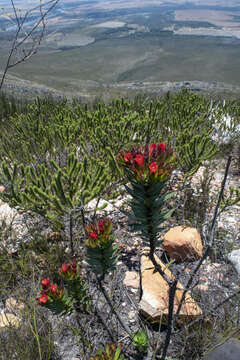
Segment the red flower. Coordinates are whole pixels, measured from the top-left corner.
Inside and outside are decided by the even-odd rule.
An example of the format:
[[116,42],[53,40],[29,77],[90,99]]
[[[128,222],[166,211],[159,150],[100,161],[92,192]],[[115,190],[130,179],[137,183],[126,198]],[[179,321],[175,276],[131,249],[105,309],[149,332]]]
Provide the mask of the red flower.
[[73,262],[72,262],[71,266],[71,270],[73,274],[76,274],[77,272],[77,265],[75,261]]
[[126,162],[131,162],[131,161],[133,157],[131,153],[126,153],[124,156],[125,163]]
[[46,294],[42,294],[41,297],[37,298],[37,300],[38,300],[40,304],[45,304],[48,300],[48,296]]
[[47,278],[44,278],[41,282],[43,288],[49,287],[50,283],[50,280],[48,276]]
[[98,238],[98,234],[95,232],[90,232],[89,235],[89,237],[94,238],[96,240]]
[[150,172],[150,174],[155,174],[155,172],[156,172],[158,168],[158,164],[156,162],[152,162],[152,163],[148,165]]
[[158,146],[158,150],[161,150],[159,151],[164,152],[166,148],[166,144],[163,143],[159,143]]
[[50,289],[50,290],[52,294],[56,294],[58,289],[58,285],[55,283],[56,284],[51,284]]
[[70,265],[71,264],[63,264],[61,268],[63,270],[61,271],[65,273],[68,272]]
[[150,157],[153,152],[157,147],[158,146],[154,143],[152,143],[149,148],[149,155]]
[[135,159],[136,163],[140,166],[144,166],[144,159],[143,155],[139,154],[137,155],[136,155]]

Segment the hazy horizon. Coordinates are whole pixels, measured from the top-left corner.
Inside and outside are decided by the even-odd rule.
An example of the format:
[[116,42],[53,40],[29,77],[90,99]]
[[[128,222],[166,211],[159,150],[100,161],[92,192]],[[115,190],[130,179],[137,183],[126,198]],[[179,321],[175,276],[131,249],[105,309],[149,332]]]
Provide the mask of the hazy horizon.
[[[229,7],[239,5],[239,0],[192,0],[190,1],[182,0],[128,0],[124,1],[114,0],[60,0],[59,5],[63,4],[72,3],[78,4],[80,5],[88,3],[104,3],[109,6],[109,4],[114,4],[121,3],[123,7],[128,7],[133,4],[137,6],[154,5],[158,6],[166,4],[193,4],[197,6],[220,6]],[[15,0],[14,3],[16,7],[22,10],[32,8],[40,4],[40,0]],[[1,0],[1,8],[11,9],[11,4],[10,0]],[[44,4],[48,1],[43,1]]]

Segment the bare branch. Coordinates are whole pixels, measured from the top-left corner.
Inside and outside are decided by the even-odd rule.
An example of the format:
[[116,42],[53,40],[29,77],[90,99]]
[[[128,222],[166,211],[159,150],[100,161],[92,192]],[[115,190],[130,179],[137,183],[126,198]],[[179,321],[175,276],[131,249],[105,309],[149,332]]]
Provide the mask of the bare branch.
[[15,18],[17,22],[18,26],[19,28],[20,26],[20,21],[18,16],[17,13],[14,2],[15,1],[11,0],[11,4],[14,11]]
[[[17,47],[21,46],[22,44],[26,42],[26,41],[39,26],[46,17],[52,10],[60,0],[53,0],[47,3],[48,4],[53,2],[52,6],[48,9],[46,11],[35,24],[31,29],[29,33],[17,44]],[[33,11],[34,10],[32,10],[28,12],[28,14]],[[25,20],[23,21],[26,21],[26,17]]]
[[[45,32],[46,26],[46,16],[50,13],[60,0],[51,0],[44,3],[40,0],[40,4],[32,9],[26,11],[23,17],[19,15],[16,9],[15,5],[14,0],[11,0],[11,5],[13,10],[14,16],[14,22],[16,26],[16,32],[12,44],[3,73],[0,83],[0,90],[1,90],[7,74],[8,70],[21,63],[27,60],[37,53],[39,47],[43,40]],[[39,18],[29,31],[25,30],[24,27],[29,16],[34,10],[39,10],[40,15]],[[24,48],[20,48],[29,40],[31,40],[32,44],[28,49]],[[40,29],[41,28],[40,32],[36,39],[33,35],[35,31]],[[19,41],[20,33],[24,33],[24,37]],[[12,62],[14,52],[17,59]]]
[[164,343],[163,351],[162,353],[161,360],[165,360],[167,353],[168,348],[170,343],[173,327],[173,321],[174,305],[174,301],[176,293],[178,280],[178,278],[177,276],[174,280],[172,285],[169,290],[169,295],[168,314],[168,320],[166,337]]

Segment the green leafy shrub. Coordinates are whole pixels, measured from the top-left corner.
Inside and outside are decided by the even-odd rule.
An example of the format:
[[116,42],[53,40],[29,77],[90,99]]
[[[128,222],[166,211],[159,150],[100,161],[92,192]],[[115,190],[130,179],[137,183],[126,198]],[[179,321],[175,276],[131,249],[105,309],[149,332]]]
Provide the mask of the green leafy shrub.
[[132,343],[133,345],[139,352],[146,353],[148,349],[149,344],[149,340],[147,334],[145,330],[141,330],[137,332],[133,335],[133,341]]
[[42,164],[37,165],[35,169],[31,166],[18,165],[15,161],[13,167],[7,162],[1,163],[2,178],[6,186],[6,191],[0,194],[0,198],[12,206],[18,206],[26,211],[30,211],[43,216],[50,220],[57,230],[63,228],[63,217],[66,215],[70,216],[72,212],[79,210],[81,206],[86,204],[92,199],[100,195],[109,180],[109,176],[106,171],[104,163],[86,157],[80,163],[72,152],[68,157],[66,166],[62,169],[53,161],[51,161],[52,169],[50,170],[46,165]]
[[[174,95],[169,95],[149,102],[139,98],[132,103],[127,100],[114,100],[111,104],[107,105],[100,103],[93,109],[74,102],[70,104],[65,100],[61,100],[54,103],[51,99],[36,99],[35,103],[29,104],[27,111],[14,113],[1,128],[0,141],[0,160],[18,161],[26,165],[37,166],[38,162],[48,166],[50,159],[54,161],[61,169],[66,165],[68,153],[74,152],[80,162],[85,155],[89,157],[94,156],[100,161],[104,161],[112,180],[118,179],[120,175],[117,171],[113,158],[124,148],[130,148],[139,143],[145,143],[154,142],[159,139],[159,133],[167,141],[168,145],[173,146],[178,155],[179,164],[186,173],[194,173],[203,161],[213,156],[217,150],[216,145],[210,142],[210,135],[213,130],[213,126],[209,120],[210,111],[215,105],[210,106],[210,101],[198,95],[184,91]],[[108,156],[105,151],[108,147],[114,156]]]

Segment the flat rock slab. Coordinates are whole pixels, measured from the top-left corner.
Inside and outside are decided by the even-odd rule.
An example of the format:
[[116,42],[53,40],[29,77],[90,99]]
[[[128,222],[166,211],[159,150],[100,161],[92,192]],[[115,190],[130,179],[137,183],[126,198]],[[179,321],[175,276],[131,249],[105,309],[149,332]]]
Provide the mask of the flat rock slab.
[[[169,287],[167,283],[159,273],[155,271],[153,264],[147,256],[142,256],[141,260],[142,292],[142,298],[140,302],[140,312],[151,321],[156,322],[161,321],[163,324],[167,322],[168,314],[169,292]],[[185,323],[194,319],[201,315],[202,311],[198,305],[188,292],[187,294],[179,315],[180,323]],[[183,293],[183,285],[178,281],[174,302],[174,314],[176,312]],[[170,279],[174,279],[172,272],[167,268],[165,264],[156,257],[156,260],[160,265],[165,273]]]
[[230,339],[210,352],[204,359],[207,360],[239,360],[240,358],[240,341],[236,339],[232,338],[230,338]]

